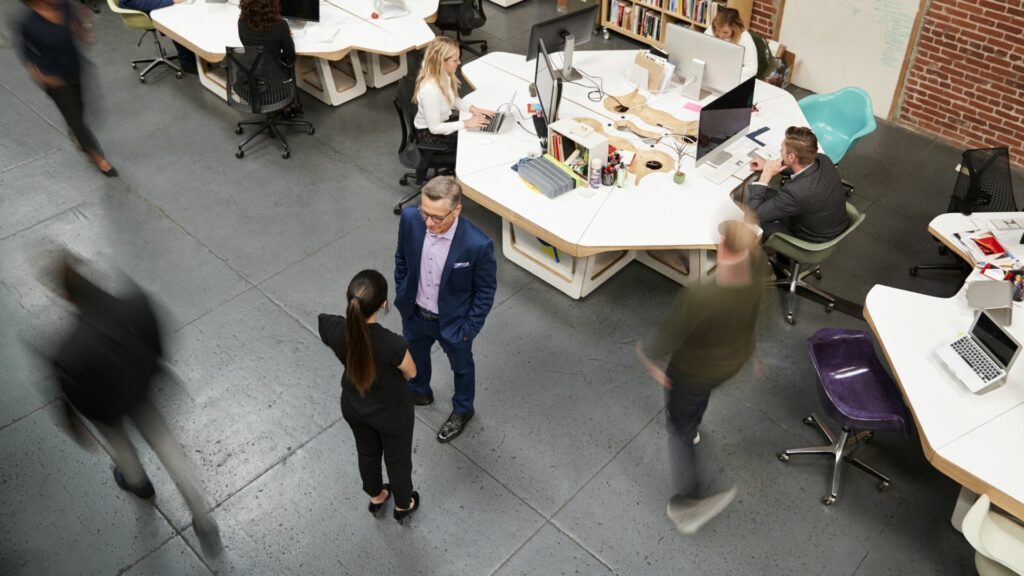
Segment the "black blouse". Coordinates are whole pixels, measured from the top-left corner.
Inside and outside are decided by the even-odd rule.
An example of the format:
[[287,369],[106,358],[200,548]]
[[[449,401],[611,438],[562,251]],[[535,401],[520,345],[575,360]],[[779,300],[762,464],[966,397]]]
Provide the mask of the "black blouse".
[[[366,397],[360,397],[358,392],[347,376],[347,371],[343,373],[341,381],[342,389],[342,400],[362,414],[366,414],[379,410],[399,406],[412,401],[412,395],[408,385],[398,367],[404,360],[408,347],[404,338],[375,323],[368,324],[376,370],[376,377]],[[337,358],[345,365],[347,346],[345,329],[346,321],[344,316],[325,314],[320,314],[318,318],[319,331],[322,341],[333,350]]]
[[76,9],[65,0],[62,7],[65,18],[64,25],[55,24],[47,20],[33,10],[29,9],[19,23],[21,45],[20,50],[22,58],[35,66],[44,74],[58,77],[66,82],[79,83],[81,73],[80,56],[72,30],[72,25],[81,25]]
[[253,46],[264,46],[264,54],[271,56],[279,53],[284,63],[292,63],[296,58],[294,43],[287,23],[283,20],[278,21],[271,29],[265,32],[256,31],[240,19],[238,25],[238,32],[242,45],[246,47]]

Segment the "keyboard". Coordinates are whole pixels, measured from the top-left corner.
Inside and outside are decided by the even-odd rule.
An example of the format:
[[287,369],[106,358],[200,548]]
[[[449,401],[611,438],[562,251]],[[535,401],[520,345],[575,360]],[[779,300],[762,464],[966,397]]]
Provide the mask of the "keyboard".
[[980,347],[971,336],[964,336],[951,344],[952,348],[985,383],[990,382],[1002,374],[1002,370]]
[[706,179],[715,184],[722,184],[730,177],[741,169],[747,164],[747,160],[743,158],[734,158],[729,161],[723,163],[711,172],[707,174]]
[[480,130],[481,132],[490,133],[497,133],[500,129],[505,117],[505,112],[498,112],[491,118],[489,123]]

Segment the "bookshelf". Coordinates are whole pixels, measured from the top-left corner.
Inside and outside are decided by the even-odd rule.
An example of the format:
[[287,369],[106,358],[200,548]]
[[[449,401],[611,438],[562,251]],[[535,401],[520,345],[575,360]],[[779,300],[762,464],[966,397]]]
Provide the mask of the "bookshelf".
[[664,47],[665,26],[669,24],[677,24],[697,29],[704,29],[708,27],[718,8],[724,6],[737,9],[748,27],[750,22],[753,0],[601,0],[601,25],[606,39],[611,31],[660,49]]

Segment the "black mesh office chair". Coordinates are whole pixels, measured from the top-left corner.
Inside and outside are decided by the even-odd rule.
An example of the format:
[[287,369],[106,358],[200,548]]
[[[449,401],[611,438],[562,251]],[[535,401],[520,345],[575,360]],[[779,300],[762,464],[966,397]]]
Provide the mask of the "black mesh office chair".
[[[966,216],[974,212],[1012,212],[1017,210],[1013,189],[1008,148],[969,149],[963,152],[960,168],[955,187],[946,212],[960,212]],[[919,270],[956,270],[966,274],[971,270],[969,266],[958,257],[956,263],[914,265],[909,269],[910,276],[916,276]],[[948,250],[943,245],[939,250],[942,255],[948,254]]]
[[282,158],[290,158],[290,147],[278,127],[283,126],[302,126],[310,136],[316,132],[310,121],[284,119],[285,109],[296,100],[297,90],[294,75],[294,70],[284,65],[277,57],[265,58],[261,47],[227,47],[227,99],[230,106],[240,111],[264,115],[264,119],[238,122],[235,130],[236,134],[243,134],[243,126],[259,126],[258,130],[239,145],[235,155],[240,159],[244,157],[244,147],[262,132],[267,131],[282,147]]
[[[474,30],[483,27],[487,19],[483,9],[483,0],[440,0],[437,13],[437,18],[434,25],[443,32],[448,31],[454,31],[461,48],[479,56],[486,52],[488,48],[486,40],[467,40],[462,38],[463,34],[468,35]],[[475,49],[472,45],[480,45],[480,50]]]
[[455,150],[419,142],[413,121],[417,112],[416,104],[412,100],[415,79],[414,75],[410,74],[399,80],[393,102],[400,121],[402,138],[398,152],[400,164],[415,171],[403,174],[399,181],[400,185],[408,185],[410,178],[414,180],[416,189],[402,198],[395,206],[393,211],[396,215],[401,213],[402,207],[419,195],[421,186],[427,179],[428,172],[433,169],[435,176],[443,171],[453,171],[455,164]]

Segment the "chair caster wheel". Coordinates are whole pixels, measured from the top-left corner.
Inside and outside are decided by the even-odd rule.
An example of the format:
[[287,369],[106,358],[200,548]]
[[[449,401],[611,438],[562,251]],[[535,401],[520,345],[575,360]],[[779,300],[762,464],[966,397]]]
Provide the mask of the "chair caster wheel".
[[835,304],[834,303],[830,303],[826,305],[825,309],[826,313],[830,313],[834,310],[835,306]]
[[909,268],[909,275],[913,277],[916,277],[918,273],[918,268],[917,266],[913,266]]
[[786,322],[791,325],[795,325],[795,319],[793,315],[791,314],[787,314],[785,318]]
[[812,417],[806,417],[802,420],[805,425],[812,426],[814,425],[814,421]]
[[132,63],[131,66],[133,70],[137,69],[137,65],[136,63]]
[[602,34],[604,40],[608,40],[610,37],[610,31],[607,28],[603,29]]
[[[408,184],[408,179],[404,177],[402,177],[401,179],[400,177],[399,184],[403,186],[409,185]],[[397,211],[396,214],[398,213]]]
[[144,76],[140,75],[139,78],[139,82],[141,83],[145,83],[146,80]]
[[183,73],[179,71],[180,72],[176,72],[175,75],[176,79],[180,79],[183,78]]
[[487,43],[485,42],[481,44],[481,52],[487,52],[488,48]]
[[886,492],[891,486],[889,482],[885,481],[881,481],[876,487],[879,492]]
[[836,502],[836,497],[831,495],[830,495],[828,496],[827,496],[822,499],[822,503],[827,506],[829,506]]
[[240,149],[236,151],[235,156],[240,159],[244,157],[244,151]]
[[315,133],[315,128],[311,126],[307,130],[307,135],[314,135]]
[[286,150],[285,150],[281,155],[283,159],[287,159],[290,158],[290,151]]
[[243,129],[240,125],[236,127],[235,131],[236,135],[239,135],[243,134],[244,130]]
[[777,458],[782,462],[788,462],[790,457],[786,454],[781,452],[777,454]]
[[402,211],[402,207],[400,206],[395,206],[393,209],[394,216],[395,215],[400,215]]
[[814,271],[814,276],[819,280],[821,280],[823,276],[822,272],[821,272],[820,268]]

